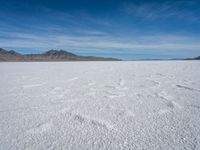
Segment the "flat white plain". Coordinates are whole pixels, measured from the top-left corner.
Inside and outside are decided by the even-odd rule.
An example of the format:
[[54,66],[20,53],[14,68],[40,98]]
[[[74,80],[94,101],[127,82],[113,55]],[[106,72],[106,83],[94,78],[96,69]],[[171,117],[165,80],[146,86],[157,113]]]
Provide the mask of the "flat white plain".
[[153,149],[200,149],[200,61],[156,61],[142,62],[58,62],[4,63],[0,63],[0,149],[5,150],[40,149],[75,149],[80,150],[89,149],[93,150],[98,149]]

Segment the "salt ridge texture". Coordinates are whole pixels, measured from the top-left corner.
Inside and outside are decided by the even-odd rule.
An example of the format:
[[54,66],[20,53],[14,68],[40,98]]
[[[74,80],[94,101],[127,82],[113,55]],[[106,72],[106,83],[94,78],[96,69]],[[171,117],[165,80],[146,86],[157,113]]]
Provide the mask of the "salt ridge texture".
[[200,61],[170,61],[142,62],[137,62],[57,62],[32,63],[0,63],[0,149],[5,150],[40,149],[75,149],[80,150],[89,149],[93,150],[98,149],[153,149],[196,149],[200,149]]

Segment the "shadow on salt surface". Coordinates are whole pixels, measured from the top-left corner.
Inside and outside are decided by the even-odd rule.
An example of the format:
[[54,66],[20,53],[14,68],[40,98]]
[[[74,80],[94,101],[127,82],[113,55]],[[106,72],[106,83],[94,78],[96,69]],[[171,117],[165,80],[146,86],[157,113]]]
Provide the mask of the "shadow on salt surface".
[[164,77],[166,76],[161,73],[156,73],[155,75],[162,77]]
[[140,88],[144,88],[159,87],[160,85],[161,84],[157,81],[156,81],[149,79],[145,79],[147,80],[142,80],[134,81],[134,87]]
[[75,121],[77,121],[82,124],[88,124],[98,128],[103,128],[109,130],[115,130],[114,125],[106,121],[101,119],[93,118],[89,116],[78,114],[73,114],[72,112],[72,116]]
[[166,114],[172,112],[172,110],[176,109],[181,110],[183,107],[178,103],[173,100],[174,99],[173,96],[172,96],[165,91],[160,92],[162,93],[155,93],[156,97],[164,101],[165,103],[166,108],[162,109],[161,108],[158,112],[158,114],[163,115],[161,114]]
[[158,113],[159,114],[161,115],[171,113],[169,112],[173,112],[171,111],[175,109],[175,108],[182,109],[182,106],[181,106],[177,103],[173,101],[169,101],[167,104],[167,107],[170,107],[165,109],[160,109]]
[[117,118],[120,117],[133,117],[131,118],[135,117],[135,114],[131,111],[128,109],[119,108],[109,105],[108,104],[107,109],[109,109],[109,111],[113,112],[115,116],[116,114]]
[[28,130],[27,133],[32,134],[40,134],[46,132],[48,132],[50,129],[51,131],[51,129],[53,126],[53,124],[49,122],[45,122],[47,123],[40,124],[35,127]]
[[67,117],[74,119],[72,120],[75,121],[83,125],[88,125],[88,124],[95,127],[102,128],[109,130],[116,130],[113,124],[106,121],[102,119],[95,118],[87,115],[83,115],[78,113],[73,112],[70,108],[65,108],[61,110],[60,113],[66,115],[66,114],[70,116]]
[[120,86],[124,86],[125,84],[125,80],[124,79],[120,79],[118,85]]
[[185,89],[191,91],[196,91],[200,92],[200,90],[196,89],[186,86],[180,85],[176,85],[176,87],[183,89]]
[[104,91],[106,95],[104,97],[110,98],[111,99],[116,98],[125,97],[126,95],[125,91],[128,90],[128,87],[125,86],[125,81],[122,79],[120,79],[117,85],[118,86],[110,85],[104,85],[104,88],[108,89]]
[[107,122],[102,120],[91,120],[91,124],[95,126],[100,127],[107,128],[105,129],[111,130],[115,129],[114,126]]
[[177,103],[178,102],[173,101],[169,101],[167,104],[167,106],[171,108],[172,109],[176,108],[181,109],[182,109],[182,106]]
[[192,105],[188,105],[188,106],[193,108],[198,109],[200,110],[200,106]]

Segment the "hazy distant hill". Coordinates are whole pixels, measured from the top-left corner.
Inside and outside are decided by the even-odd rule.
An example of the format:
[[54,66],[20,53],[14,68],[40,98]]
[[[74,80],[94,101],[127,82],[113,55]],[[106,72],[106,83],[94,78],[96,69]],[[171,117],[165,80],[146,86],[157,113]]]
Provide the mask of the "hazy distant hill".
[[51,50],[41,54],[28,54],[24,55],[16,52],[12,50],[13,51],[8,51],[4,49],[0,48],[0,61],[118,61],[121,59],[109,58],[98,57],[88,56],[79,56],[69,52],[62,50]]
[[184,60],[200,60],[200,56],[192,58],[187,58]]
[[0,49],[0,61],[23,61],[24,59],[23,55],[20,54],[12,50],[13,51],[7,51],[1,48]]

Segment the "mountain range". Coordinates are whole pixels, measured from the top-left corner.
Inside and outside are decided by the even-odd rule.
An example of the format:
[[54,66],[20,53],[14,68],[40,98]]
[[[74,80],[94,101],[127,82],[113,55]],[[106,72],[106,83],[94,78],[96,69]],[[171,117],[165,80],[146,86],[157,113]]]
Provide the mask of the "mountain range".
[[[80,56],[64,50],[50,50],[40,54],[22,54],[12,50],[9,51],[2,48],[0,48],[0,61],[8,61],[21,62],[25,61],[29,62],[40,61],[121,61],[121,59],[113,58],[109,58],[90,56]],[[192,58],[171,59],[166,59],[169,60],[200,60],[200,56]],[[154,60],[164,60],[162,59],[142,59],[147,61]]]
[[67,51],[61,50],[50,50],[41,54],[25,54],[17,53],[16,51],[12,50],[8,51],[4,49],[0,48],[0,61],[36,61],[120,61],[120,59],[112,58],[97,57],[91,56],[81,56],[71,53]]

